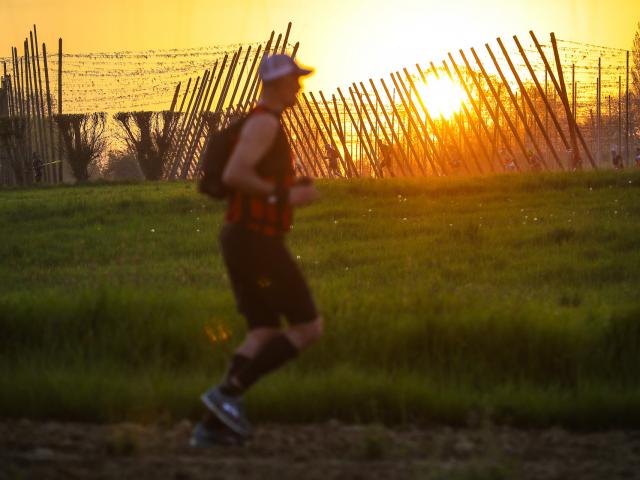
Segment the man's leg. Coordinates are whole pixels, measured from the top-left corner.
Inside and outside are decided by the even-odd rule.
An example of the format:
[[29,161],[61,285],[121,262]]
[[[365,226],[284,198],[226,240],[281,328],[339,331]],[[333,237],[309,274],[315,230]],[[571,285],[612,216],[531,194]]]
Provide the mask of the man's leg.
[[230,375],[225,385],[226,389],[224,393],[234,396],[241,395],[262,377],[271,372],[276,370],[298,355],[302,351],[320,339],[323,331],[323,322],[322,317],[318,317],[310,322],[293,325],[270,338],[262,347],[245,367],[235,374]]
[[[226,394],[230,393],[230,379],[236,375],[245,368],[262,348],[273,338],[282,331],[278,328],[264,327],[251,330],[247,333],[244,341],[236,350],[231,359],[230,364],[221,386],[221,391]],[[214,414],[207,410],[204,415],[202,422],[206,428],[213,430],[226,428],[224,425]]]
[[283,331],[279,328],[269,327],[263,327],[250,330],[247,334],[244,341],[236,350],[231,362],[231,365],[221,386],[221,391],[229,396],[235,392],[233,379],[243,370],[247,367],[256,356],[273,338],[278,336]]

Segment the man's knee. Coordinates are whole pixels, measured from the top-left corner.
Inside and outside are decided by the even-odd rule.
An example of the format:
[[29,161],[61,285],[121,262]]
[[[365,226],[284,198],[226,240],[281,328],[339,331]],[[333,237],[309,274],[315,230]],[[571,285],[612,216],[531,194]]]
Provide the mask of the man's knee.
[[277,335],[281,332],[281,328],[271,327],[261,327],[259,328],[255,328],[248,331],[246,336],[255,340],[260,341],[268,340]]
[[257,354],[263,347],[267,343],[273,338],[282,332],[279,328],[262,327],[260,328],[256,328],[248,331],[244,340],[238,349],[238,352],[251,358]]
[[314,320],[307,323],[294,325],[289,328],[287,333],[291,341],[301,350],[309,346],[319,340],[323,334],[324,324],[322,317],[318,317]]

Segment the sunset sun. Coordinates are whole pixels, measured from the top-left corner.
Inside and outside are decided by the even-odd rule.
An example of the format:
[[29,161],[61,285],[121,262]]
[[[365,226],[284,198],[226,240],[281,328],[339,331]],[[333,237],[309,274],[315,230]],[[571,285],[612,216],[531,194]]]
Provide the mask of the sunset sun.
[[434,76],[429,76],[426,83],[420,81],[416,82],[416,89],[420,98],[432,117],[437,118],[442,117],[448,120],[455,113],[459,112],[465,99],[465,93],[461,87],[450,80],[446,78],[437,78]]

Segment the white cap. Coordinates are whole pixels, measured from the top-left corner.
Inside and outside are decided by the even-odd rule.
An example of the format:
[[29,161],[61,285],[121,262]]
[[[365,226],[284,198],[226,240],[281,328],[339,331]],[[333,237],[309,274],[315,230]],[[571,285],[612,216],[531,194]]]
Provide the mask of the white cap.
[[291,74],[295,74],[298,76],[302,76],[309,75],[313,71],[308,69],[304,69],[297,65],[293,58],[285,54],[277,54],[266,57],[262,62],[259,69],[259,75],[263,82],[268,82],[285,76]]

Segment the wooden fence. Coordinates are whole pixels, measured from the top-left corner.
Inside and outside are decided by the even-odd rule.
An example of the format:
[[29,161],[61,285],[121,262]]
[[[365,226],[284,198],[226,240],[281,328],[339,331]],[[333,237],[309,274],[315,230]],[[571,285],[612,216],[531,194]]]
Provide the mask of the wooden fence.
[[[46,44],[39,46],[36,25],[25,39],[21,49],[12,46],[10,66],[3,62],[3,73],[0,86],[0,184],[10,185],[17,184],[30,184],[36,182],[54,184],[63,181],[62,157],[56,128],[53,121],[54,107],[51,85]],[[57,99],[57,113],[62,113],[62,39],[58,41]]]

